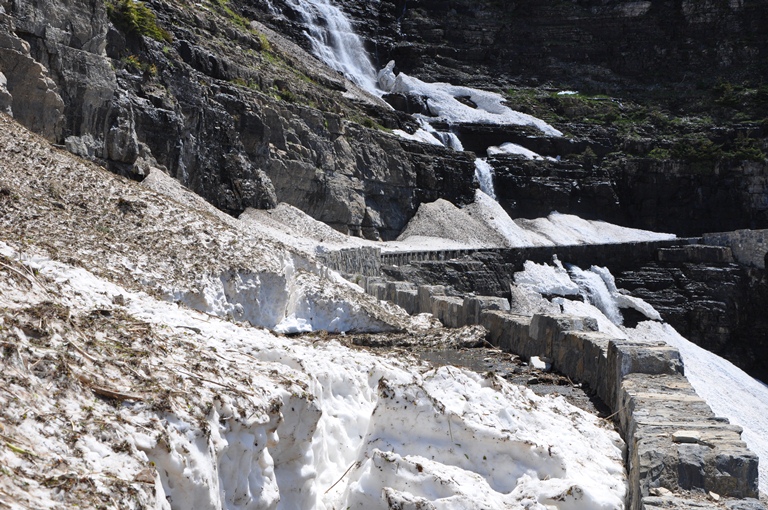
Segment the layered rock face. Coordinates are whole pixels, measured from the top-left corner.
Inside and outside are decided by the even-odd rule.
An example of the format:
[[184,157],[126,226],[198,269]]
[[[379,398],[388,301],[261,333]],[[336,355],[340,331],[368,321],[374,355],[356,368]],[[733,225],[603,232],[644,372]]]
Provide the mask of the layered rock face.
[[[496,172],[496,194],[510,216],[532,218],[556,211],[616,222],[628,226],[692,235],[714,231],[768,226],[768,167],[766,163],[766,90],[760,86],[768,72],[768,44],[762,35],[768,28],[768,2],[711,2],[523,1],[519,2],[413,1],[386,0],[376,3],[340,2],[365,34],[379,66],[394,58],[397,70],[427,80],[506,90],[511,107],[544,118],[566,134],[565,138],[552,138],[514,128],[484,125],[451,125],[467,149],[483,157],[488,147],[510,141],[556,161],[528,161],[519,157],[493,157],[490,161]],[[407,112],[420,111],[418,98],[391,98],[393,106]],[[561,89],[613,95],[587,99],[555,95]],[[632,100],[660,107],[649,122],[646,112],[627,104]],[[734,95],[731,83],[750,83],[753,89]],[[539,86],[538,93],[519,89],[519,85]],[[724,155],[710,149],[724,147],[731,153]]]
[[649,158],[621,158],[590,167],[567,161],[529,161],[511,157],[495,157],[490,160],[496,171],[496,194],[501,205],[515,217],[532,218],[544,216],[553,210],[575,214],[588,219],[595,219],[649,230],[671,232],[681,236],[695,236],[707,232],[727,231],[742,228],[764,228],[768,223],[768,169],[764,163],[745,161],[721,162],[716,171],[702,172],[681,161],[661,161]]
[[283,200],[344,232],[375,238],[396,236],[421,202],[445,197],[460,204],[472,199],[474,167],[470,156],[402,141],[384,131],[408,122],[359,92],[344,94],[353,85],[331,72],[289,42],[234,12],[214,5],[204,13],[176,2],[155,1],[148,4],[157,17],[154,35],[120,22],[120,16],[131,16],[131,10],[119,13],[120,2],[106,3],[99,0],[38,0],[8,4],[0,30],[0,70],[8,79],[0,97],[18,120],[77,154],[100,162],[118,173],[140,179],[153,167],[161,168],[222,210],[236,215],[248,207],[267,208]]
[[525,0],[513,2],[454,0],[447,1],[427,0],[384,0],[375,6],[358,6],[356,2],[344,1],[345,8],[358,19],[372,21],[360,23],[368,37],[375,42],[381,65],[394,58],[405,72],[430,80],[502,86],[515,81],[535,84],[548,80],[581,88],[591,85],[607,87],[618,84],[624,89],[636,82],[654,84],[726,78],[735,81],[747,79],[759,80],[768,70],[768,42],[760,35],[768,29],[766,2],[677,0],[669,2],[599,0],[581,0],[570,2]]
[[768,285],[764,270],[747,268],[733,264],[694,263],[688,262],[659,262],[646,264],[633,270],[625,271],[616,276],[617,286],[628,290],[645,300],[656,308],[665,320],[687,339],[727,359],[752,375],[764,381],[768,379],[768,366],[765,362],[768,351],[768,345],[763,341],[768,335],[768,320],[763,312],[768,304]]

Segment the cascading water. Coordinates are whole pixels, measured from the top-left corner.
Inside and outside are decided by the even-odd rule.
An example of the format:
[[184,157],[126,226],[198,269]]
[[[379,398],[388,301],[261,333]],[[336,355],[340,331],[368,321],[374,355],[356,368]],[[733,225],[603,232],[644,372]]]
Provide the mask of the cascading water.
[[585,271],[576,266],[570,266],[568,270],[573,282],[579,286],[582,296],[591,304],[597,308],[612,322],[617,325],[623,324],[623,318],[618,305],[614,296],[609,289],[605,281],[601,275],[592,271]]
[[493,181],[493,168],[484,158],[477,158],[475,161],[475,177],[479,184],[480,190],[495,200],[496,198]]
[[348,78],[364,89],[372,93],[379,94],[376,83],[376,71],[369,58],[361,39],[355,32],[348,19],[341,9],[331,4],[330,0],[287,0],[286,4],[302,16],[307,28],[305,33],[312,45],[314,54],[332,68],[342,73]]

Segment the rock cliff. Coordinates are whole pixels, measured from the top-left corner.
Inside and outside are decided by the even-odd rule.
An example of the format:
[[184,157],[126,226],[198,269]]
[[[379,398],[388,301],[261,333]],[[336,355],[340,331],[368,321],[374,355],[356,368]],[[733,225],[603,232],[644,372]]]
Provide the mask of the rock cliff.
[[[74,152],[99,162],[118,173],[140,179],[153,167],[162,169],[224,211],[236,215],[248,207],[268,208],[285,201],[346,233],[373,238],[393,239],[423,202],[444,198],[459,205],[472,200],[474,155],[404,140],[389,132],[396,128],[411,132],[417,127],[409,113],[419,106],[418,98],[388,98],[397,111],[310,57],[303,16],[291,2],[206,1],[195,6],[175,0],[132,3],[121,0],[35,0],[2,4],[0,38],[0,107],[34,130]],[[546,120],[565,134],[561,137],[544,136],[522,128],[470,124],[447,126],[460,137],[466,149],[484,157],[490,147],[511,141],[543,157],[534,161],[518,156],[491,156],[499,201],[513,217],[537,217],[554,209],[633,226],[697,236],[703,232],[768,226],[768,127],[768,88],[764,85],[768,2],[599,2],[391,1],[372,2],[338,1],[362,37],[376,67],[393,58],[397,69],[428,81],[447,81],[503,91],[510,107]]]
[[[235,215],[248,207],[267,208],[286,201],[345,232],[375,238],[396,236],[421,202],[444,197],[459,203],[471,200],[473,167],[471,156],[400,140],[386,130],[409,123],[289,42],[245,15],[239,2],[190,6],[182,2],[160,1],[138,4],[92,0],[37,0],[6,5],[0,36],[0,71],[9,77],[2,99],[18,120],[79,155],[95,160],[118,173],[140,179],[153,167],[161,168],[222,210]],[[143,25],[130,21],[141,18]]]

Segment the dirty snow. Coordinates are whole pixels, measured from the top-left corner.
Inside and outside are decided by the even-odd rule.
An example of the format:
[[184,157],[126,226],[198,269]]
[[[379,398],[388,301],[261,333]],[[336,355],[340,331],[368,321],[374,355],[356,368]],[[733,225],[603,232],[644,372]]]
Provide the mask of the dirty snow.
[[394,359],[346,347],[344,335],[323,332],[296,337],[278,336],[279,331],[325,330],[418,331],[433,324],[380,303],[322,267],[308,254],[279,240],[279,224],[302,225],[304,216],[284,207],[264,228],[225,216],[160,174],[139,185],[51,147],[0,115],[0,234],[0,338],[6,347],[0,351],[0,492],[4,505],[13,508],[56,508],[259,509],[388,508],[390,502],[415,502],[441,509],[481,500],[490,508],[622,508],[626,487],[620,438],[608,423],[573,407],[560,397],[538,397],[491,374],[483,377],[454,368],[435,369],[400,353]]
[[[619,436],[600,420],[568,404],[562,397],[541,397],[494,376],[484,377],[452,367],[433,369],[414,360],[385,358],[348,348],[324,337],[293,339],[277,337],[267,331],[230,322],[114,285],[85,270],[30,253],[20,263],[18,250],[4,243],[0,248],[6,264],[0,274],[2,321],[30,313],[29,308],[52,302],[67,309],[66,317],[48,317],[44,327],[59,331],[51,336],[46,330],[29,337],[30,325],[19,323],[10,330],[27,348],[1,358],[5,374],[17,374],[0,394],[5,424],[3,435],[15,447],[0,450],[2,464],[16,468],[16,475],[3,477],[0,486],[20,507],[55,507],[57,483],[92,492],[82,503],[123,498],[129,507],[154,504],[155,508],[272,508],[295,509],[334,508],[388,508],[394,503],[429,502],[436,508],[476,507],[493,508],[571,509],[622,508],[626,484]],[[29,372],[24,366],[48,366],[45,352],[69,351],[68,372],[86,374],[84,391],[64,390],[75,382],[55,370]],[[117,406],[89,394],[104,385],[122,393]],[[33,292],[19,293],[24,284],[13,275],[35,274]],[[99,329],[70,328],[91,316],[102,322]],[[53,427],[34,417],[47,415],[58,409]],[[46,397],[40,401],[30,400],[28,393],[34,387]],[[41,471],[33,458],[51,459],[51,466]],[[139,330],[143,332],[135,341],[124,334]],[[71,421],[78,440],[69,444]],[[156,346],[148,351],[141,342]]]

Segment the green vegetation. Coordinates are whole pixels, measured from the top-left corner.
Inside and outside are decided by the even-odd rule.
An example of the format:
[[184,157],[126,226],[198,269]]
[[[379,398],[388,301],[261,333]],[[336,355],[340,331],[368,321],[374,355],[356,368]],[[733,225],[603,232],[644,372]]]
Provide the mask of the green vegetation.
[[129,55],[121,59],[121,61],[126,68],[133,71],[142,72],[147,74],[152,77],[156,76],[158,72],[158,69],[156,65],[150,63],[142,62],[138,56],[134,55]]
[[229,5],[229,0],[211,0],[211,3],[217,7],[228,17],[237,25],[245,29],[249,29],[250,25],[249,21],[244,17],[233,10]]
[[171,34],[157,25],[157,21],[154,12],[147,7],[144,3],[132,0],[110,0],[107,4],[107,11],[110,21],[119,29],[126,33],[149,37],[159,41],[171,42],[172,38]]
[[[634,101],[619,99],[600,94],[561,93],[548,89],[522,87],[506,90],[507,105],[514,109],[542,118],[570,136],[607,138],[626,156],[686,162],[694,172],[712,172],[721,160],[766,162],[768,142],[762,135],[768,128],[768,85],[750,86],[721,82],[711,87],[702,86],[683,94],[678,91],[666,90],[651,91],[641,99]],[[577,161],[587,166],[600,163],[601,159],[592,153],[565,155],[566,159]]]

